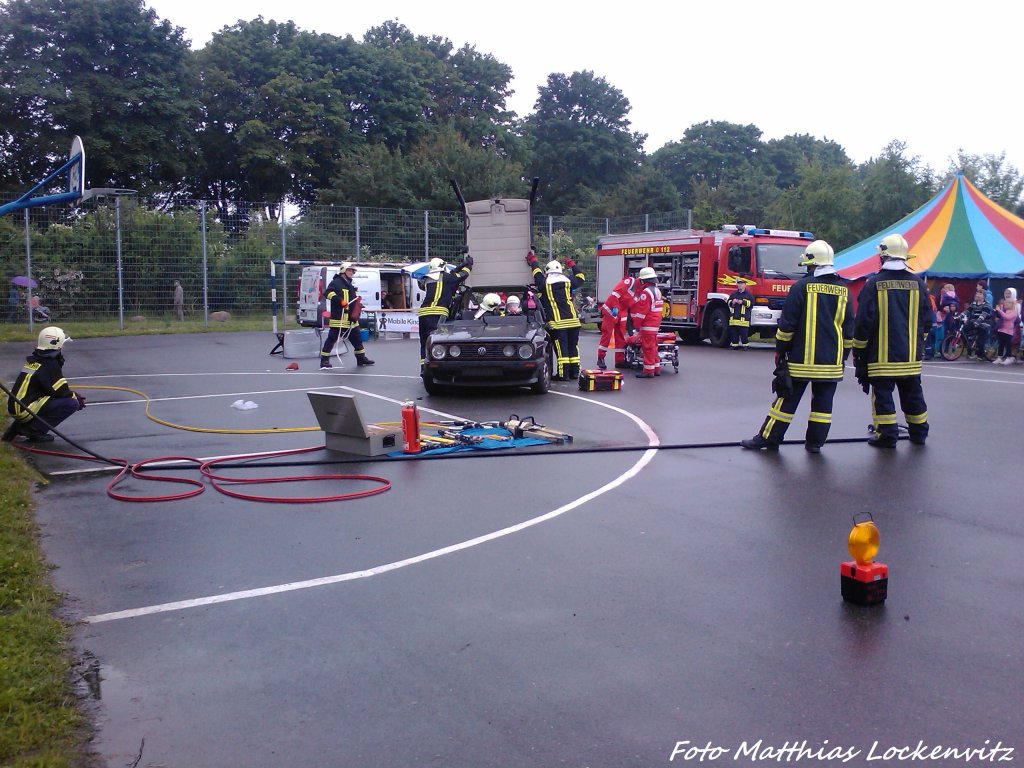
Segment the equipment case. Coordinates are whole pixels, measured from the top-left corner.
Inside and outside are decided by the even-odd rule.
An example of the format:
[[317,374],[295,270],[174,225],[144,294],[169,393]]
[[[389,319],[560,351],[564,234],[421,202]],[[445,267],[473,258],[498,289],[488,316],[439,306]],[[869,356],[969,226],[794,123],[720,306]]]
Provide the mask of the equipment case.
[[580,371],[579,382],[579,389],[585,391],[616,391],[621,389],[623,377],[622,373],[617,370],[584,369]]

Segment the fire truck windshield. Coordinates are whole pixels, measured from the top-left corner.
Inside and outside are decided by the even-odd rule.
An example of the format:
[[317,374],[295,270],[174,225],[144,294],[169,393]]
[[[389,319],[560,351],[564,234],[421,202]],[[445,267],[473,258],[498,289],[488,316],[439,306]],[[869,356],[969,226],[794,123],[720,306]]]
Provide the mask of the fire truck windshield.
[[797,244],[759,243],[756,248],[757,269],[767,277],[798,279],[805,275],[805,268],[799,266],[805,246]]

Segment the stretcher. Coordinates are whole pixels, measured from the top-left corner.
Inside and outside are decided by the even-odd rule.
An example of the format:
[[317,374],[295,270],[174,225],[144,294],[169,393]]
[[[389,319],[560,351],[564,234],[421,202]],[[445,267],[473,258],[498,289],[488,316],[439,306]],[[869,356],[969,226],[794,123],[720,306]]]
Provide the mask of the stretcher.
[[[675,373],[679,373],[679,357],[676,336],[675,332],[658,332],[657,337],[657,345],[658,357],[662,367],[672,366]],[[633,334],[625,337],[625,367],[643,369],[643,354],[641,343],[640,334]]]

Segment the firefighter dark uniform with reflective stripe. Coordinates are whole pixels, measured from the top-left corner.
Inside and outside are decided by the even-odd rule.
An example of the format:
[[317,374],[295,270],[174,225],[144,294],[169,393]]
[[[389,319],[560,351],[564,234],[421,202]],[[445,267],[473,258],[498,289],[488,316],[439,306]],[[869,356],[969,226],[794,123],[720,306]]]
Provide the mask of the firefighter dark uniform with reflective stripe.
[[747,285],[743,278],[737,276],[737,290],[730,294],[727,303],[730,309],[729,331],[730,337],[730,347],[734,349],[748,348],[749,330],[752,312],[753,296],[747,289]]
[[585,280],[584,274],[576,269],[576,262],[569,258],[565,264],[571,273],[567,276],[563,273],[562,266],[556,259],[548,263],[543,272],[540,268],[536,257],[531,250],[527,256],[527,262],[531,268],[535,284],[538,289],[550,332],[554,340],[557,368],[554,379],[559,380],[578,379],[580,371],[579,336],[581,325],[572,297],[572,291],[582,286]]
[[473,265],[472,256],[467,255],[457,269],[451,272],[446,271],[444,259],[435,257],[430,260],[427,275],[423,282],[424,297],[418,312],[418,320],[420,344],[420,361],[422,369],[426,362],[426,345],[428,337],[437,327],[442,320],[449,319],[456,290],[469,276]]
[[805,248],[803,264],[815,264],[814,273],[799,280],[790,289],[778,325],[776,349],[777,368],[773,388],[777,395],[758,434],[749,440],[740,441],[744,448],[776,450],[783,440],[805,390],[809,384],[812,392],[809,418],[805,438],[807,452],[818,453],[825,442],[831,425],[833,400],[838,383],[843,378],[844,362],[852,346],[854,321],[847,281],[836,274],[833,265],[833,249],[825,241],[817,240]]
[[367,357],[363,344],[358,320],[361,309],[361,301],[352,280],[357,268],[349,262],[345,262],[328,285],[325,297],[330,309],[329,331],[320,355],[320,369],[331,369],[330,354],[339,338],[348,339],[351,343],[356,356],[357,365],[362,366],[374,365],[374,361]]
[[61,350],[68,339],[62,329],[51,326],[43,329],[39,335],[36,349],[26,360],[12,388],[13,397],[8,397],[7,409],[13,420],[3,435],[3,440],[8,443],[20,435],[30,442],[49,442],[54,439],[48,431],[85,406],[85,399],[72,391],[63,373],[64,358]]
[[881,448],[896,448],[898,429],[895,409],[894,390],[898,389],[901,407],[906,418],[909,438],[914,444],[924,444],[929,433],[928,416],[921,380],[924,339],[933,321],[925,282],[907,268],[908,244],[901,234],[889,234],[878,246],[883,261],[881,270],[869,278],[859,295],[854,340],[854,358],[858,381],[871,396],[873,431],[869,444]]

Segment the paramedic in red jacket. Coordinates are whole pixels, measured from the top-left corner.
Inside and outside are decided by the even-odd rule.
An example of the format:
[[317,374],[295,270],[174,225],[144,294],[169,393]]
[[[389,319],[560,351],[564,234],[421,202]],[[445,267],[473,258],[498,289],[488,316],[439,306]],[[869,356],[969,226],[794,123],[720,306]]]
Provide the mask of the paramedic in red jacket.
[[643,358],[643,371],[636,374],[637,378],[652,378],[660,375],[660,361],[658,353],[658,336],[662,315],[663,299],[657,284],[657,275],[652,267],[643,267],[637,276],[640,282],[640,287],[635,297],[630,314],[634,328],[640,335]]
[[625,364],[624,349],[628,315],[640,286],[640,280],[634,276],[627,276],[617,283],[602,304],[601,311],[600,339],[597,351],[597,367],[602,370],[606,370],[605,358],[610,345],[615,349],[614,363],[617,368]]

